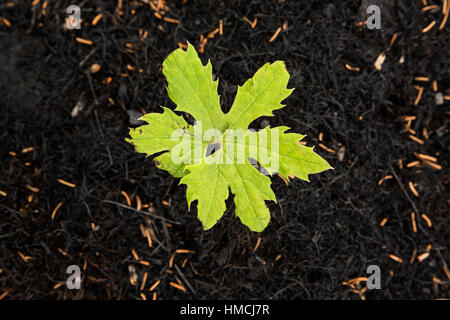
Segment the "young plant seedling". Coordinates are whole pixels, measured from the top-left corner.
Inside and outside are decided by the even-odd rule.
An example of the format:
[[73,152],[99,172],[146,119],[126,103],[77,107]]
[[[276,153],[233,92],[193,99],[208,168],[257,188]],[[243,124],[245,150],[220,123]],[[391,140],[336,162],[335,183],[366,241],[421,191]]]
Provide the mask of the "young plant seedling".
[[[271,187],[271,179],[266,175],[277,173],[287,180],[296,177],[309,182],[308,175],[331,169],[330,165],[322,158],[314,152],[312,147],[306,147],[298,142],[305,136],[297,133],[286,133],[290,128],[284,126],[264,129],[257,131],[248,128],[251,122],[262,116],[273,116],[272,111],[285,107],[281,103],[294,89],[287,89],[289,75],[283,61],[267,63],[238,89],[233,105],[228,113],[223,113],[217,92],[218,80],[213,81],[211,62],[204,66],[192,45],[188,44],[187,50],[178,49],[171,53],[163,63],[163,73],[167,79],[169,97],[177,106],[175,110],[187,113],[197,121],[191,126],[183,117],[164,107],[162,113],[149,113],[139,119],[148,123],[130,131],[131,139],[127,139],[139,153],[144,153],[148,156],[160,153],[154,160],[158,167],[181,179],[180,184],[187,185],[186,196],[189,208],[193,201],[198,200],[198,218],[202,223],[205,230],[210,229],[223,215],[226,209],[225,201],[229,196],[229,189],[234,195],[235,213],[250,230],[260,232],[266,228],[271,218],[265,200],[277,201]],[[263,168],[259,170],[255,167],[257,162]]]

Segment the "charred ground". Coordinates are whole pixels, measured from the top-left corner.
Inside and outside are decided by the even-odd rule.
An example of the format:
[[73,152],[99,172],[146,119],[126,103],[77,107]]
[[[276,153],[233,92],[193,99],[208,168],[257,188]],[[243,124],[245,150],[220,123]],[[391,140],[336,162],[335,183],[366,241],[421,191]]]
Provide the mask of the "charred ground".
[[[69,1],[12,1],[0,3],[0,35],[0,189],[6,194],[0,198],[0,295],[7,299],[135,299],[150,298],[167,299],[349,299],[405,299],[449,297],[447,271],[449,236],[448,152],[449,100],[437,106],[432,83],[435,79],[438,92],[450,97],[450,43],[449,22],[439,31],[443,18],[441,0],[427,1],[440,9],[422,12],[422,1],[376,1],[383,9],[381,30],[369,30],[360,24],[367,1],[191,1],[146,1],[108,1],[80,1],[83,23],[80,30],[64,30],[63,26]],[[130,124],[129,112],[160,112],[160,105],[174,108],[167,96],[161,65],[168,54],[187,40],[196,46],[203,61],[211,60],[214,74],[220,78],[219,91],[225,112],[232,103],[237,88],[266,62],[285,60],[295,90],[275,116],[252,123],[257,129],[267,120],[272,125],[286,125],[300,133],[336,169],[310,177],[311,183],[295,180],[288,187],[275,175],[272,185],[279,203],[268,203],[273,217],[268,228],[260,234],[250,232],[234,215],[232,201],[226,214],[211,231],[203,231],[194,208],[188,213],[184,187],[125,142]],[[364,280],[352,288],[342,283],[364,275],[369,264],[380,265],[383,289],[362,291]],[[65,289],[66,267],[75,264],[83,268],[82,291]],[[382,51],[387,55],[380,72],[372,66]],[[418,158],[419,153],[437,158],[435,168]],[[143,214],[129,209],[124,192],[135,209],[141,199]],[[151,231],[152,248],[141,232],[141,228]],[[97,62],[102,69],[93,75],[88,69]],[[435,20],[437,24],[426,34],[422,30]],[[420,263],[416,257],[428,251],[430,255]],[[222,24],[223,34],[208,35]],[[420,86],[424,88],[421,99],[414,105]],[[83,107],[74,118],[71,114],[77,104]],[[173,255],[178,248],[196,251]],[[102,18],[94,27],[91,22],[101,12]],[[430,228],[420,214],[425,214],[433,224]],[[92,41],[92,45],[80,43],[76,37]],[[281,30],[275,40],[268,42],[280,26]],[[412,224],[411,212],[415,212],[416,232]],[[62,184],[59,179],[75,184],[75,188]],[[408,183],[416,184],[417,198]],[[150,286],[160,280],[159,285],[150,293]],[[413,80],[418,76],[430,78],[426,81]],[[415,116],[409,126],[405,116]],[[424,142],[411,140],[410,134]],[[396,262],[390,254],[404,261]],[[412,161],[421,162],[408,168]],[[380,178],[393,176],[380,183]]]

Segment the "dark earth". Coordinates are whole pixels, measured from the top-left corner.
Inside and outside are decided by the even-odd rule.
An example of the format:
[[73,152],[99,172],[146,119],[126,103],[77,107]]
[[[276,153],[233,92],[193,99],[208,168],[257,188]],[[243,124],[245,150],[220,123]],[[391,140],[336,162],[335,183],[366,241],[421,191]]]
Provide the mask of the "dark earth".
[[[4,0],[0,4],[0,299],[380,299],[427,299],[450,298],[449,250],[450,198],[449,191],[450,35],[444,0],[386,1],[247,0],[171,1],[100,1]],[[161,66],[166,56],[187,41],[195,45],[203,62],[211,61],[214,74],[220,78],[219,91],[224,112],[231,106],[237,89],[265,63],[283,59],[291,76],[289,87],[297,88],[274,117],[257,119],[252,127],[285,125],[307,136],[304,140],[335,168],[310,177],[311,183],[295,179],[287,186],[276,174],[271,181],[278,203],[270,202],[271,224],[261,233],[251,232],[234,214],[233,200],[229,198],[227,214],[212,229],[204,231],[196,216],[195,206],[188,211],[184,186],[124,141],[138,114],[161,111],[160,106],[175,107],[168,98]],[[67,7],[73,3],[81,7],[81,30],[64,29]],[[381,6],[381,29],[369,29],[364,23],[368,4]],[[66,288],[67,266],[79,265],[82,277],[81,291]],[[375,264],[381,269],[381,289],[366,290],[367,267]],[[387,56],[378,71],[373,64],[383,52]],[[150,248],[146,233],[153,239]]]

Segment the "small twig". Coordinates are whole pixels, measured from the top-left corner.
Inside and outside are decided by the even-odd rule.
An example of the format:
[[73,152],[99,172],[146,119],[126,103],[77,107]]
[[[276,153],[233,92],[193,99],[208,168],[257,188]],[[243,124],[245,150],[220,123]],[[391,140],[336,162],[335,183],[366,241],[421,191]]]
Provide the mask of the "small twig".
[[21,212],[14,209],[8,207],[1,204],[0,203],[0,207],[1,207],[7,210],[12,213],[14,213],[22,217],[26,216]]
[[158,215],[143,211],[135,209],[135,208],[124,205],[120,203],[108,200],[101,200],[101,202],[106,203],[113,204],[123,208],[131,210],[135,212],[141,213],[145,215],[150,216],[156,219],[158,219],[171,223],[175,224],[180,225],[181,223],[159,216]]
[[399,178],[391,164],[389,162],[389,166],[391,170],[391,171],[397,182],[401,188],[403,192],[412,206],[416,214],[419,214],[419,210],[417,208],[415,204],[402,184]]
[[88,82],[94,99],[95,103],[95,105],[98,105],[97,97],[94,89],[91,77],[89,70],[88,69],[85,73],[88,79]]
[[[96,108],[94,111],[94,113],[95,117],[98,128],[104,143],[105,143],[107,153],[110,161],[110,165],[112,166],[113,164],[113,160],[110,151],[109,146],[110,145],[106,144],[105,139],[102,128],[101,127],[97,112]],[[90,79],[90,76],[88,72],[87,74],[89,79]],[[95,96],[95,101],[97,105],[97,99]]]
[[173,183],[174,179],[173,176],[170,181],[169,185],[165,193],[162,198],[163,199],[165,199],[167,195],[168,195]]
[[176,264],[174,264],[174,266],[180,276],[189,288],[193,293],[195,296],[196,292],[190,284],[184,275]]
[[97,49],[95,48],[91,50],[80,63],[79,65],[81,69],[82,66],[83,68],[83,66],[90,57],[95,53]]

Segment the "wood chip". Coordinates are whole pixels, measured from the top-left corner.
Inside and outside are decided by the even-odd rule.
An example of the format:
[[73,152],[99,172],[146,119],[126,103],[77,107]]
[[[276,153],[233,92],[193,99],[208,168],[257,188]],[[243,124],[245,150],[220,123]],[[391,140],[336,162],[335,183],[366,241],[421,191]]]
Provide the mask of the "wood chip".
[[432,156],[420,153],[414,153],[414,155],[418,158],[422,160],[428,160],[433,162],[437,162],[438,160],[437,158]]
[[62,184],[72,188],[76,188],[76,185],[74,184],[61,179],[57,179],[58,182]]
[[149,33],[147,30],[145,31],[144,31],[142,35],[140,37],[141,40],[144,40],[148,37]]
[[62,255],[68,257],[66,256],[70,256],[69,253],[68,253],[62,249],[60,248],[56,249],[58,250],[58,253],[59,251]]
[[161,14],[158,12],[154,12],[154,16],[161,20],[163,18]]
[[437,9],[440,8],[436,5],[429,5],[427,6],[422,8],[421,11],[422,12],[430,11],[431,10]]
[[444,282],[440,280],[440,279],[435,276],[433,276],[433,282],[437,283],[438,284],[442,284],[440,285],[444,284]]
[[367,277],[358,277],[351,279],[347,281],[350,284],[356,284],[361,282],[364,281],[366,282],[368,279]]
[[437,170],[441,170],[442,169],[442,165],[441,167],[440,165],[430,161],[426,160],[425,159],[424,163],[429,166]]
[[[439,27],[439,30],[442,30],[444,27],[448,19],[449,14],[450,10],[450,1],[445,0],[445,1],[447,5],[446,6],[444,2],[443,9],[443,11],[444,17]],[[445,13],[444,11],[445,9]]]
[[281,178],[287,187],[289,184],[289,182],[285,177],[278,173],[277,176]]
[[388,51],[390,51],[398,36],[398,34],[396,33],[394,33],[391,39],[388,47]]
[[438,91],[437,82],[436,80],[433,80],[432,85],[434,93],[435,92],[437,92]]
[[11,27],[11,22],[5,18],[0,17],[0,22],[1,22],[8,27]]
[[219,23],[219,35],[223,35],[223,20],[221,19]]
[[182,249],[178,249],[174,252],[177,253],[182,254],[186,254],[190,253],[191,254],[195,254],[195,251],[194,250]]
[[216,34],[219,33],[219,28],[216,28],[216,29],[209,33],[207,37],[211,39],[215,37]]
[[184,292],[186,292],[186,288],[184,286],[174,282],[170,282],[170,284],[171,286],[180,290]]
[[422,30],[422,33],[425,33],[429,31],[436,25],[436,21],[432,21],[429,25]]
[[[256,17],[251,24],[251,28],[254,29],[256,26],[258,22],[258,18]],[[286,20],[283,24],[283,30],[286,30],[287,26]]]
[[432,223],[428,216],[426,214],[422,214],[421,216],[426,222],[428,227],[430,228],[432,227]]
[[91,26],[96,26],[101,19],[102,19],[103,15],[101,13],[99,14],[93,19],[91,24],[93,25]]
[[383,227],[386,223],[388,220],[388,218],[386,217],[380,222],[380,226],[382,226]]
[[248,23],[251,27],[253,29],[255,28],[258,21],[258,20],[256,17],[253,21],[253,22],[248,19],[249,18],[243,17],[243,20]]
[[145,229],[145,234],[148,241],[148,246],[151,247],[152,247],[152,239],[150,235],[150,233],[148,229]]
[[269,43],[273,43],[271,42],[275,41],[282,29],[281,27],[278,27],[276,31],[273,35],[269,40]]
[[170,18],[168,17],[164,17],[163,20],[169,23],[178,24],[180,21],[177,19]]
[[142,203],[140,198],[139,195],[136,195],[136,210],[139,211],[142,209]]
[[388,175],[384,177],[379,180],[377,184],[379,186],[385,181],[393,178],[393,177],[392,175]]
[[335,153],[335,150],[334,150],[330,148],[329,148],[323,144],[321,143],[319,143],[319,147],[320,147],[329,152],[330,153]]
[[140,258],[137,253],[133,248],[132,250],[132,254],[135,260],[140,260]]
[[182,268],[184,268],[188,261],[188,258],[185,258],[182,264]]
[[417,253],[417,249],[415,248],[414,248],[410,259],[409,262],[409,264],[412,264],[414,261],[416,257]]
[[24,255],[22,252],[18,251],[17,252],[18,254],[21,259],[26,263],[28,263],[29,260],[33,259],[32,257]]
[[101,69],[101,65],[97,63],[95,63],[91,65],[90,69],[90,73],[93,74],[94,74],[100,71]]
[[405,166],[408,168],[412,167],[416,167],[420,165],[421,162],[419,161],[414,161],[409,163]]
[[156,287],[160,284],[161,280],[157,280],[150,288],[149,290],[150,292],[156,289]]
[[399,263],[403,263],[403,260],[400,258],[392,254],[389,254],[389,256],[392,260],[397,262]]
[[89,45],[93,45],[93,42],[90,40],[85,39],[78,37],[76,37],[75,40],[80,43],[82,44]]
[[429,252],[424,252],[426,253],[423,253],[417,257],[417,259],[419,263],[423,261],[427,258],[428,258],[430,254]]
[[176,252],[174,252],[171,256],[169,260],[169,268],[172,268],[173,267],[174,257],[175,259]]
[[424,141],[412,135],[409,135],[409,138],[414,141],[422,145],[424,144]]
[[377,71],[381,71],[382,70],[382,66],[386,58],[386,55],[383,51],[377,58],[374,64],[374,66]]
[[258,237],[255,247],[253,249],[254,253],[259,247],[261,242],[261,237]]
[[345,64],[345,68],[351,71],[354,71],[359,72],[360,70],[360,68],[358,67],[353,67],[348,64]]
[[181,43],[182,42],[177,42],[178,47],[184,50],[187,50],[188,47],[187,44]]
[[418,93],[414,102],[414,104],[416,107],[419,103],[421,99],[423,93],[424,87],[418,87]]
[[411,220],[413,232],[416,233],[417,231],[417,227],[416,223],[415,214],[413,211],[411,214]]
[[32,192],[36,192],[35,193],[39,192],[39,188],[34,187],[29,185],[30,184],[26,184],[25,187],[26,188]]
[[131,206],[131,200],[127,193],[125,191],[121,191],[121,193],[125,198],[128,206]]
[[59,202],[55,208],[54,209],[51,215],[51,220],[55,220],[54,219],[56,215],[56,214],[63,204],[63,202]]
[[21,150],[22,155],[23,154],[25,154],[33,151],[36,149],[33,147],[28,147]]
[[414,196],[419,197],[419,195],[417,191],[414,186],[414,185],[410,180],[408,183],[408,186],[411,191],[414,195]]

